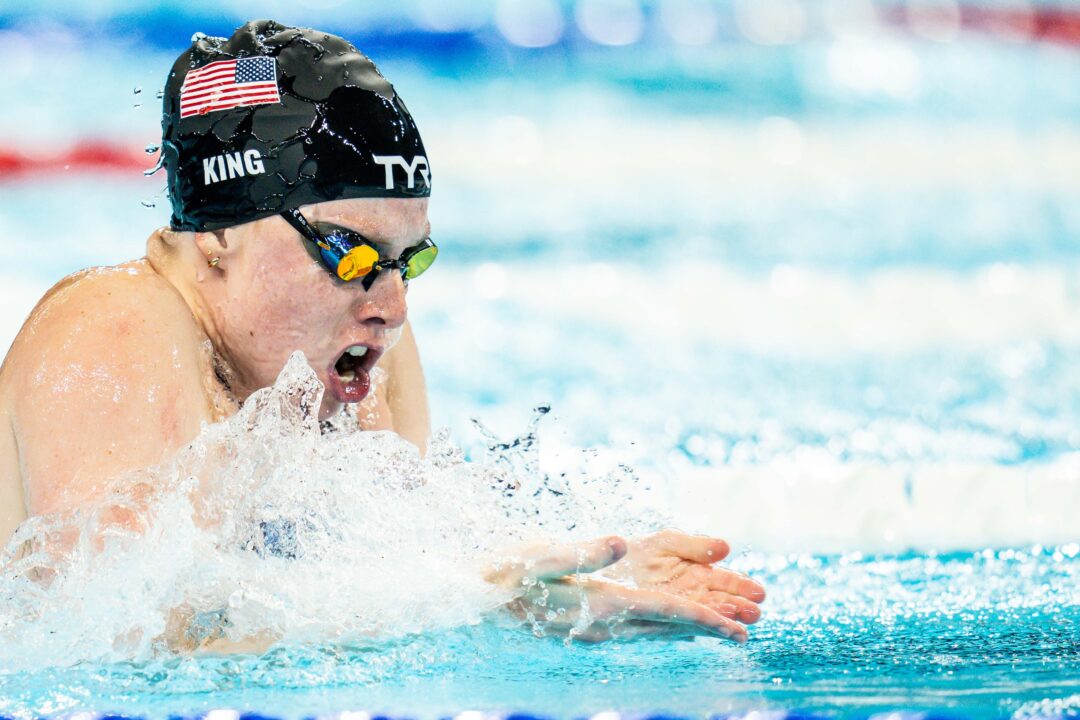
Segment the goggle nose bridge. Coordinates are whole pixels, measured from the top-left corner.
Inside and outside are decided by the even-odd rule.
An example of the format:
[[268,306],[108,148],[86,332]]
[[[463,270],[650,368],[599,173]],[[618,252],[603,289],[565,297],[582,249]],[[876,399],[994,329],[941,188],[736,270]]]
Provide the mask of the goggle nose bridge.
[[385,269],[398,269],[403,280],[404,280],[408,269],[407,263],[399,259],[390,259],[386,260],[381,260],[373,265],[371,271],[362,278],[361,284],[365,291],[369,291],[381,271]]

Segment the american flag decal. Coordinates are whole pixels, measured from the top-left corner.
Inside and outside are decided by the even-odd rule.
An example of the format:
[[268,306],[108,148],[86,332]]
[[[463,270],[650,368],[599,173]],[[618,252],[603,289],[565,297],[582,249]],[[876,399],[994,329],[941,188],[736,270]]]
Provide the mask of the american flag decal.
[[237,107],[277,103],[280,99],[277,83],[275,59],[269,57],[252,57],[214,62],[187,73],[180,92],[181,118]]

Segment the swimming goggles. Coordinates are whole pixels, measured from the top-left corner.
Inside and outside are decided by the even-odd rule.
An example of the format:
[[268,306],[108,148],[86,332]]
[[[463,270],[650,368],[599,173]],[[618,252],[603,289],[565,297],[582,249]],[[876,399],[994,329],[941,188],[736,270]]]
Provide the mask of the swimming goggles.
[[320,261],[332,274],[346,282],[360,278],[365,291],[369,290],[382,269],[395,269],[399,271],[404,282],[416,278],[428,269],[437,258],[438,247],[428,238],[407,249],[396,259],[381,260],[377,250],[372,242],[357,232],[337,227],[324,233],[314,228],[297,209],[292,209],[281,214],[306,240],[317,246]]

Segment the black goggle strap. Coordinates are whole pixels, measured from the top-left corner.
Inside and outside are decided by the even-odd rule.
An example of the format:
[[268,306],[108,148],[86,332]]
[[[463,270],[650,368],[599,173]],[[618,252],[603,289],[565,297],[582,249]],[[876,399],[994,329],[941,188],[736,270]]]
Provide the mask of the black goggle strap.
[[296,208],[280,213],[305,239],[320,247],[325,247],[326,244],[320,233],[311,226],[306,219]]

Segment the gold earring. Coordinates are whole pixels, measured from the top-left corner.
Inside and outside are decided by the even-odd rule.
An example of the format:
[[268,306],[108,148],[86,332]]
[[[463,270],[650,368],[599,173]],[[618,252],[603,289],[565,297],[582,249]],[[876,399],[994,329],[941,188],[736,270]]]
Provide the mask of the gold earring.
[[215,257],[208,261],[208,267],[215,268],[219,265],[220,261],[220,257]]

